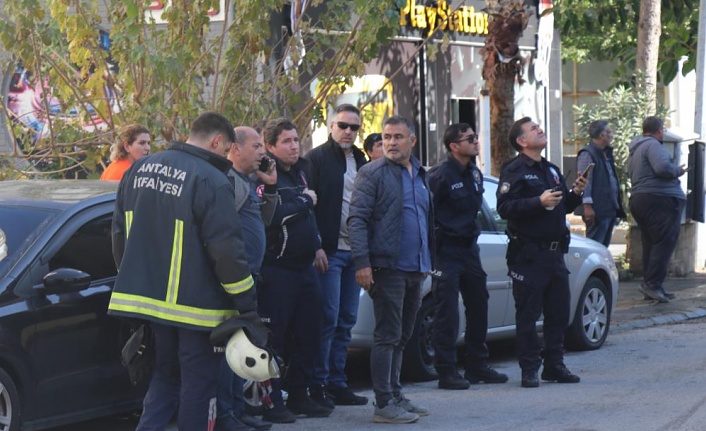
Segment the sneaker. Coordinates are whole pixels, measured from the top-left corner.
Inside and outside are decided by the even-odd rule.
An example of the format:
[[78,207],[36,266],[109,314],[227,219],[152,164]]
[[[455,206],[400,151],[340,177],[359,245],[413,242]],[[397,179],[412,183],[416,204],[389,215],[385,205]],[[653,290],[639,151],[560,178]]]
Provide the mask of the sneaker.
[[438,389],[458,390],[464,390],[470,388],[470,383],[465,379],[461,377],[457,370],[453,369],[449,370],[444,370],[439,372]]
[[420,417],[418,414],[412,413],[406,410],[399,405],[393,402],[389,402],[386,406],[382,408],[376,407],[373,416],[373,422],[378,423],[403,424],[416,422]]
[[296,416],[286,407],[282,404],[274,404],[272,408],[265,410],[263,414],[263,420],[273,423],[294,423],[296,420]]
[[231,415],[223,417],[217,418],[215,426],[213,431],[255,431],[254,428],[249,426]]
[[429,411],[425,408],[414,404],[408,399],[404,395],[400,395],[400,397],[393,399],[394,403],[408,412],[413,413],[420,416],[429,416]]
[[487,365],[486,363],[467,368],[466,370],[464,378],[471,384],[476,384],[483,382],[491,384],[498,383],[504,383],[508,381],[508,376],[497,371]]
[[346,387],[334,387],[328,386],[326,390],[329,398],[333,400],[336,405],[366,405],[368,402],[368,398],[363,396],[356,395],[350,388]]
[[309,388],[309,395],[312,400],[323,407],[334,410],[335,404],[333,400],[328,395],[325,389],[324,385],[311,385]]
[[576,375],[572,374],[562,362],[558,364],[549,366],[545,365],[542,372],[541,376],[542,380],[551,381],[555,381],[559,383],[580,383],[580,378]]
[[272,428],[272,423],[247,414],[244,414],[238,419],[243,423],[253,428],[257,431],[266,431]]
[[286,404],[287,408],[293,413],[297,415],[304,415],[313,418],[322,418],[330,416],[333,411],[334,410],[320,405],[311,399],[306,389],[305,388],[290,392]]
[[522,370],[521,386],[525,388],[534,388],[539,387],[539,382],[537,370]]
[[637,289],[646,296],[661,303],[668,303],[670,300],[665,294],[662,289],[658,288],[653,288],[642,283]]

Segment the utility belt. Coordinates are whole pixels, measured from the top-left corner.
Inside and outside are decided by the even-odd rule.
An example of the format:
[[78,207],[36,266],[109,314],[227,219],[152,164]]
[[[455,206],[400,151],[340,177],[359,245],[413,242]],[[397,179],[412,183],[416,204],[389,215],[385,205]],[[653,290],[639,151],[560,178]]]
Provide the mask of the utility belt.
[[509,238],[509,242],[506,255],[507,263],[513,263],[522,261],[527,262],[533,261],[537,252],[547,251],[561,253],[567,253],[570,239],[570,232],[567,231],[563,239],[549,240],[540,240],[535,238],[521,237],[513,234],[509,231],[505,231]]

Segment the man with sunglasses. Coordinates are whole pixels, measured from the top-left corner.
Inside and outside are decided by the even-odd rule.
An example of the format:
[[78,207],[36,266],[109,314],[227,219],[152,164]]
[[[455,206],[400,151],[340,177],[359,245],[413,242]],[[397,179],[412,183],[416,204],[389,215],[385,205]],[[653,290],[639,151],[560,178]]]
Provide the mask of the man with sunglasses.
[[342,104],[336,108],[330,124],[331,133],[327,142],[307,153],[306,158],[309,162],[309,186],[318,195],[318,203],[314,208],[322,246],[317,252],[314,264],[318,272],[323,298],[321,343],[313,371],[313,382],[309,389],[312,399],[325,406],[332,408],[336,405],[367,405],[367,398],[355,394],[348,388],[345,372],[347,349],[351,339],[351,329],[356,324],[360,289],[355,279],[355,268],[353,263],[346,224],[354,180],[358,171],[366,162],[364,153],[354,145],[361,122],[359,109],[351,104]]
[[[480,250],[476,240],[481,232],[477,216],[483,201],[483,177],[474,160],[479,153],[478,138],[471,126],[463,123],[449,125],[444,134],[444,144],[448,153],[448,159],[430,170],[429,181],[435,210],[436,254],[432,290],[436,306],[436,314],[433,336],[436,366],[439,377],[438,388],[443,389],[468,389],[471,383],[505,383],[509,378],[489,367],[486,362],[490,354],[486,344],[488,320],[488,291],[486,285],[486,275],[480,262]],[[459,320],[458,309],[459,292],[462,297],[466,312],[465,349],[465,379],[456,370],[456,344]]]

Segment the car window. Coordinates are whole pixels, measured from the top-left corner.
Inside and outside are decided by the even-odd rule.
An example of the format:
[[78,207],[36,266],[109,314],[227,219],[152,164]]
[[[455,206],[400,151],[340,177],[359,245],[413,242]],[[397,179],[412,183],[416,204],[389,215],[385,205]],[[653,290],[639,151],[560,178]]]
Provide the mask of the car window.
[[485,203],[490,213],[494,227],[492,230],[496,230],[500,232],[505,232],[507,224],[507,221],[501,218],[497,211],[497,198],[496,194],[497,190],[497,182],[486,179],[483,184],[485,189],[484,198]]
[[[26,207],[0,207],[0,231],[4,232],[0,236],[4,236],[4,246],[0,246],[0,276],[7,269],[12,261],[18,257],[24,247],[29,242],[28,240],[38,232],[40,226],[54,214],[54,211],[42,209]],[[4,258],[1,255],[6,254]]]
[[79,228],[55,255],[49,260],[49,269],[54,270],[58,268],[71,268],[83,271],[91,275],[92,280],[96,280],[115,276],[117,272],[112,253],[111,232],[111,217],[103,217],[91,221]]

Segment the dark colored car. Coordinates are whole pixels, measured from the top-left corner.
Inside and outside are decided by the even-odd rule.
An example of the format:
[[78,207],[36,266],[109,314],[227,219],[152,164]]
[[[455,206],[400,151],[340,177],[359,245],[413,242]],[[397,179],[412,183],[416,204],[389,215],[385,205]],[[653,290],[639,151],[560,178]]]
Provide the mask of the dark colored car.
[[111,247],[111,222],[117,183],[82,180],[78,181],[0,181],[0,431],[35,430],[139,409],[146,387],[132,387],[120,358],[120,350],[129,335],[129,323],[105,315],[116,273]]

